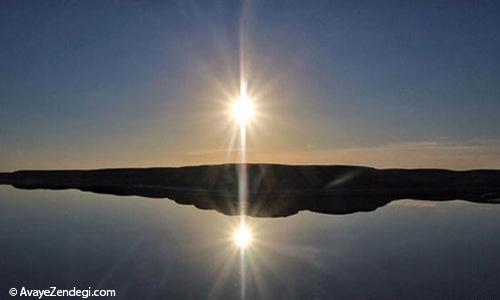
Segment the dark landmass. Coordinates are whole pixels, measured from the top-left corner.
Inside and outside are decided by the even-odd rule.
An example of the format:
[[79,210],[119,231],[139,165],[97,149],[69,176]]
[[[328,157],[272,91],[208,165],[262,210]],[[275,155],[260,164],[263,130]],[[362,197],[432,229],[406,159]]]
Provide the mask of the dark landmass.
[[[439,201],[460,199],[478,203],[500,203],[500,170],[483,170],[457,171],[434,169],[377,169],[368,167],[346,166],[302,166],[259,164],[247,164],[248,191],[246,214],[259,217],[273,217],[288,216],[304,210],[328,214],[346,214],[364,211],[372,211],[395,200],[408,199]],[[201,209],[212,209],[227,215],[239,215],[238,198],[238,175],[242,166],[238,164],[217,165],[171,168],[119,169],[85,170],[37,171],[18,171],[11,173],[0,173],[0,184],[7,184],[22,189],[77,189],[90,192],[123,196],[133,195],[156,198],[169,198],[180,204],[192,205]]]

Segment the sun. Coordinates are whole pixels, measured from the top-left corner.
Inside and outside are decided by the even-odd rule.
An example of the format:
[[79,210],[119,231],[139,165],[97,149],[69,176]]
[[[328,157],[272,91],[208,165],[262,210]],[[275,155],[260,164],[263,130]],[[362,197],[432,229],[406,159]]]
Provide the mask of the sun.
[[253,118],[254,114],[254,107],[252,99],[250,99],[246,93],[242,93],[232,104],[231,109],[231,114],[234,120],[241,124],[245,124],[249,122]]
[[236,229],[233,236],[235,244],[239,247],[243,249],[249,246],[253,240],[253,235],[251,230],[246,225],[242,224]]

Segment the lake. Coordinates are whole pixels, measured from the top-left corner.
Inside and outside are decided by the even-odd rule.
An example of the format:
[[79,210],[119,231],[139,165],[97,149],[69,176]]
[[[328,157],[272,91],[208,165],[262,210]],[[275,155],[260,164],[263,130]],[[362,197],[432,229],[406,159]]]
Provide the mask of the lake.
[[[54,285],[59,289],[116,289],[116,299],[192,298],[235,299],[240,297],[242,285],[240,251],[233,241],[232,235],[240,219],[215,212],[177,204],[169,199],[153,199],[134,196],[122,197],[73,191],[18,190],[8,186],[0,186],[0,298],[7,298],[9,288],[46,289]],[[453,201],[441,202],[403,200],[392,202],[372,212],[363,212],[345,215],[327,215],[303,211],[293,216],[281,218],[246,218],[253,231],[254,241],[243,253],[245,298],[294,299],[386,299],[413,298],[417,299],[460,298],[490,299],[500,296],[500,205]]]

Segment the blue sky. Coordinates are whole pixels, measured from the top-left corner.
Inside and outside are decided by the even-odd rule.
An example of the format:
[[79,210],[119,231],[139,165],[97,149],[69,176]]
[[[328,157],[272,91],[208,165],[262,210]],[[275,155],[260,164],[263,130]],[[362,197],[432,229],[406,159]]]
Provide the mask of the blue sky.
[[[246,2],[245,47],[250,90],[255,94],[262,117],[249,135],[249,158],[255,161],[294,163],[348,163],[381,166],[440,166],[454,168],[499,167],[500,113],[500,6],[492,1],[255,1]],[[239,36],[243,6],[242,1],[100,1],[3,1],[0,7],[0,170],[24,168],[81,168],[191,164],[225,162],[230,132],[224,112],[228,100],[224,92],[234,93],[239,79]]]

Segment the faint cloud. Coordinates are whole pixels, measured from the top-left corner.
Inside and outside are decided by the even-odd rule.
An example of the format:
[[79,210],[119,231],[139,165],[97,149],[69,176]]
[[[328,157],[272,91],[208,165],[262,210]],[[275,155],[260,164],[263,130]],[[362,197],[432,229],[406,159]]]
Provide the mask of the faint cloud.
[[256,150],[249,157],[250,161],[298,164],[309,164],[364,165],[382,168],[437,168],[460,169],[489,168],[500,168],[500,140],[490,139],[465,142],[455,142],[444,140],[427,140],[423,141],[391,143],[377,146],[341,148],[322,148],[306,146],[303,150],[262,153]]

